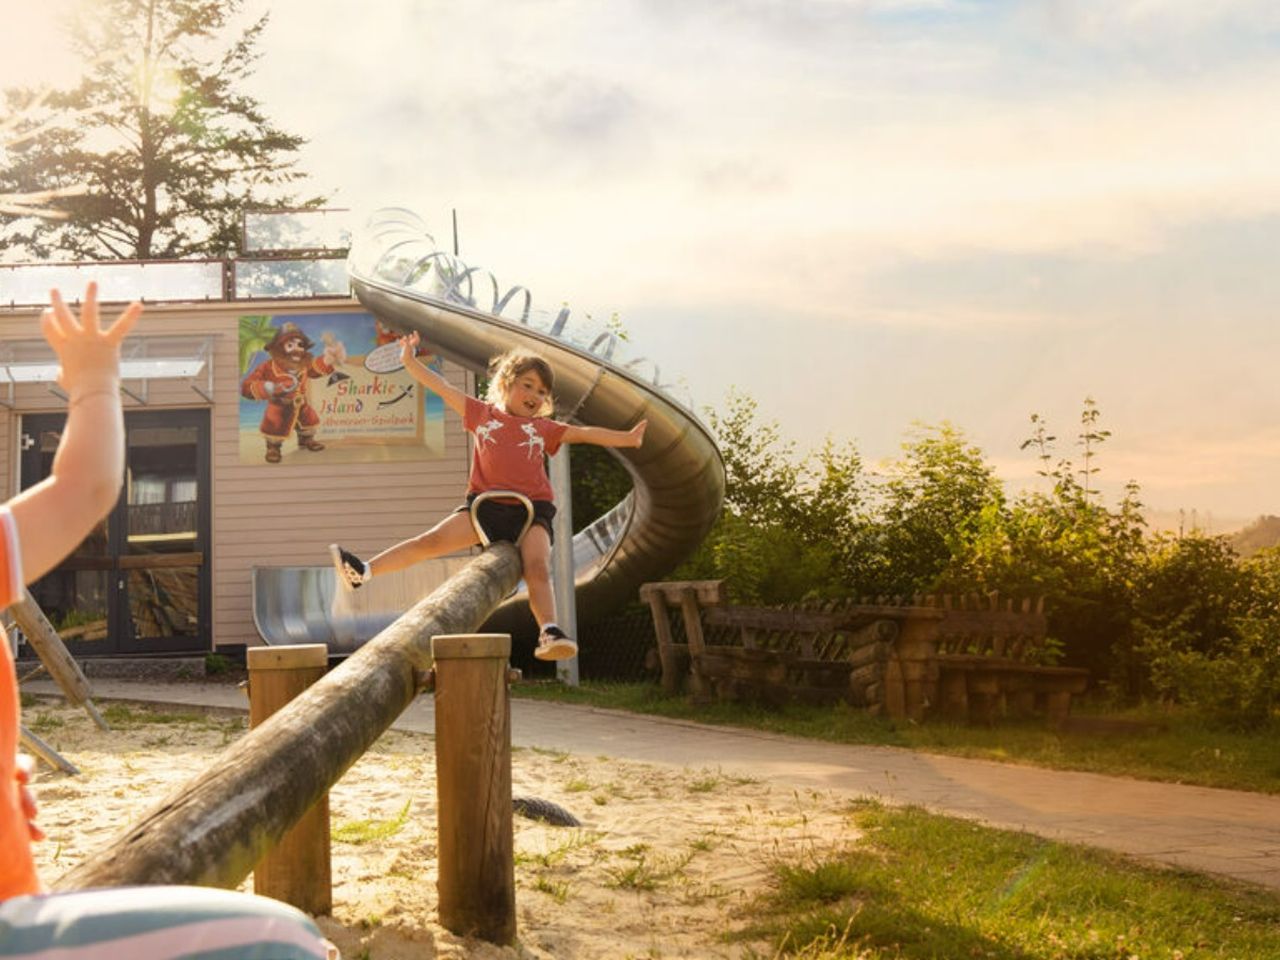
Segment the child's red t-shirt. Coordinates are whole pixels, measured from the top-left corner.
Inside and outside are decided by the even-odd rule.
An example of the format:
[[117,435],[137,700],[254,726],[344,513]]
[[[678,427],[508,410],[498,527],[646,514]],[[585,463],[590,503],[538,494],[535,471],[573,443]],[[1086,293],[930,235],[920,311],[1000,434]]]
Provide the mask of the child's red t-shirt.
[[551,419],[514,416],[495,406],[467,396],[463,425],[476,439],[467,492],[473,494],[496,490],[510,490],[521,493],[535,501],[553,501],[554,497],[542,455],[552,456],[559,450],[567,425]]
[[[0,901],[19,895],[37,893],[40,889],[31,852],[27,820],[20,803],[16,763],[20,722],[20,706],[15,670],[8,639],[0,627]],[[0,505],[0,609],[7,607],[21,595],[23,583],[16,525],[8,508]]]

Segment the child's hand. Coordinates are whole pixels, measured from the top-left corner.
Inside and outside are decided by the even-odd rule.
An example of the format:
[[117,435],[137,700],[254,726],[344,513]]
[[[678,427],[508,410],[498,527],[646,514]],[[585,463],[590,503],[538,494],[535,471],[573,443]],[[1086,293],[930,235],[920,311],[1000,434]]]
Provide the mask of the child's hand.
[[18,789],[21,811],[27,822],[27,828],[31,841],[43,840],[46,836],[42,829],[35,823],[38,811],[34,796],[27,785],[34,768],[34,759],[28,755],[19,754],[16,759],[16,778],[19,785]]
[[647,428],[647,420],[643,420],[638,423],[628,432],[628,436],[631,446],[638,448],[642,445],[645,432]]
[[343,342],[336,340],[332,333],[327,332],[321,336],[325,345],[323,352],[324,359],[335,367],[341,365],[346,361],[348,354]]
[[406,365],[415,357],[417,348],[419,341],[419,335],[417,330],[399,338],[401,362]]
[[117,389],[119,382],[119,346],[142,312],[142,305],[136,302],[129,305],[112,325],[105,329],[100,327],[97,303],[97,284],[89,282],[79,322],[64,302],[58,290],[51,290],[52,306],[44,311],[40,318],[42,333],[58,357],[60,367],[57,382],[68,393],[71,400],[86,393]]

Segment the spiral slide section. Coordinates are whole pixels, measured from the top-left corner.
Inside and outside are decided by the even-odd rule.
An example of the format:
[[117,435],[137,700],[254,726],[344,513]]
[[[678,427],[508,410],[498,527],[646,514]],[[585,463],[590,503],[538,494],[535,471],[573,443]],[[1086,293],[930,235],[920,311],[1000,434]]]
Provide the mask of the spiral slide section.
[[[614,331],[571,318],[567,308],[551,314],[535,310],[525,287],[502,288],[494,276],[439,250],[419,218],[406,210],[390,209],[375,214],[353,244],[347,267],[354,293],[369,310],[393,328],[417,331],[434,352],[476,373],[484,373],[491,358],[513,348],[531,349],[546,357],[555,372],[556,416],[572,423],[626,430],[642,419],[649,420],[643,447],[609,450],[628,469],[634,488],[622,502],[574,537],[573,547],[578,620],[587,623],[636,598],[639,584],[662,577],[699,546],[722,506],[725,483],[724,463],[712,436],[674,386],[662,382],[660,369],[649,360],[624,358],[624,343]],[[518,592],[499,607],[484,627],[509,632],[530,622],[524,593]]]

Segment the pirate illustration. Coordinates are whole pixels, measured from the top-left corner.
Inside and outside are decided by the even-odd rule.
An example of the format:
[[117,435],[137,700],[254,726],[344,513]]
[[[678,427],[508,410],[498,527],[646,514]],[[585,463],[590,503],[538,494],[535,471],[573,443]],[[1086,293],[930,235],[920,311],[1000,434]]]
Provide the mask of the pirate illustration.
[[315,357],[311,352],[314,344],[293,322],[286,322],[265,347],[268,358],[245,376],[240,391],[245,398],[267,402],[259,428],[266,443],[265,459],[269,463],[281,462],[283,441],[295,430],[299,449],[310,451],[324,450],[325,445],[314,437],[321,419],[309,401],[309,383],[312,378],[328,376],[333,373],[339,356],[346,352],[338,342],[327,343],[321,357]]

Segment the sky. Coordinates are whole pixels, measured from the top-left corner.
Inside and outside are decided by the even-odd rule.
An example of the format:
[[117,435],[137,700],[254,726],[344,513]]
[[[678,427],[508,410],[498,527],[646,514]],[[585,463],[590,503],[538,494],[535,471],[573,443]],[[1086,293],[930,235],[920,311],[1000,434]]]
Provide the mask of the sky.
[[[619,318],[635,349],[684,379],[698,406],[726,410],[731,389],[748,394],[803,454],[828,439],[854,445],[873,469],[921,431],[948,422],[984,451],[1013,492],[1036,487],[1036,460],[1021,448],[1034,412],[1047,419],[1062,456],[1074,457],[1084,399],[1092,397],[1111,436],[1099,451],[1100,482],[1111,503],[1126,480],[1136,480],[1150,508],[1194,518],[1213,533],[1280,509],[1280,327],[1274,314],[1280,302],[1280,6],[1269,0],[618,0],[475,0],[464,5],[433,0],[246,0],[246,11],[271,13],[251,89],[277,124],[308,139],[301,162],[316,189],[360,217],[382,205],[411,208],[447,246],[456,210],[462,259],[533,291],[535,303]],[[55,14],[70,0],[0,0],[27,40],[0,64],[0,86],[57,73]]]

